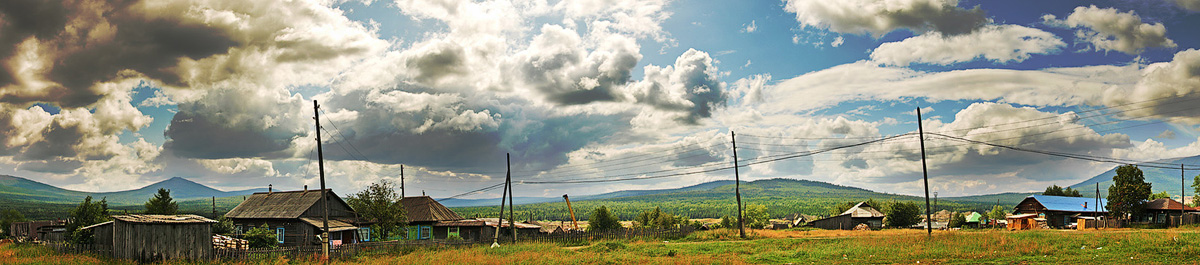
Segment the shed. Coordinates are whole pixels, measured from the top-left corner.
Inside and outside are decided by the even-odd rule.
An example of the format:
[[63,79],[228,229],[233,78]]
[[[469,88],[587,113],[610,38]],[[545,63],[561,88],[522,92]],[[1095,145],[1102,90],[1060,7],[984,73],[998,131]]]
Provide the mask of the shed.
[[878,229],[882,227],[883,221],[886,215],[880,212],[865,202],[861,202],[839,215],[813,221],[810,223],[815,227],[825,229],[852,229],[860,224],[866,224],[873,229]]
[[178,259],[198,260],[211,258],[213,254],[213,248],[211,228],[210,224],[216,221],[195,215],[157,215],[135,214],[113,216],[114,220],[82,228],[83,229],[92,229],[95,236],[95,243],[98,248],[110,250],[111,256],[115,258],[142,261],[152,261]]
[[1008,230],[1026,230],[1033,229],[1038,227],[1036,217],[1037,219],[1038,214],[1034,214],[1023,214],[1011,215],[1006,217],[1007,225]]

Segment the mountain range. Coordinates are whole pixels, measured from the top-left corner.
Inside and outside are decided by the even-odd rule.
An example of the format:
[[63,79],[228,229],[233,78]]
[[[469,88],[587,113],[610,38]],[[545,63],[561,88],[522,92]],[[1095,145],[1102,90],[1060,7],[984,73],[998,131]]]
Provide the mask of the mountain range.
[[113,192],[87,192],[70,190],[19,177],[0,175],[0,201],[23,201],[45,203],[78,203],[89,195],[95,200],[106,199],[110,206],[140,205],[156,194],[158,189],[162,188],[170,190],[172,198],[178,201],[197,199],[205,199],[248,195],[256,192],[267,191],[263,188],[233,191],[222,191],[179,177],[175,177],[145,186],[138,189]]

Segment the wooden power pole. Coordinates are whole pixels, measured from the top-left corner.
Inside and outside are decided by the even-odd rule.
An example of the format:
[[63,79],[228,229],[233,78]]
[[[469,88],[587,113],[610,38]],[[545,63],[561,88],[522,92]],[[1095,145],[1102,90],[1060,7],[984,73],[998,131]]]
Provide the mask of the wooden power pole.
[[322,251],[323,257],[327,260],[329,257],[330,250],[329,239],[329,226],[328,222],[329,216],[328,197],[323,168],[323,155],[321,145],[321,136],[320,132],[321,128],[319,122],[319,105],[316,100],[313,100],[314,104],[314,118],[316,126],[316,141],[318,157],[319,175],[321,191],[321,202],[323,207],[322,234],[321,233]]
[[401,198],[404,198],[405,196],[405,186],[404,181],[405,183],[404,172],[404,165],[400,165],[400,175],[401,179],[400,183],[401,193]]
[[927,166],[922,122],[921,112],[920,107],[917,107],[918,126],[921,150],[922,160],[923,178],[924,182],[926,206],[927,224],[926,223],[927,231],[927,236],[931,237],[932,231],[932,222],[930,206]]
[[499,247],[498,239],[503,222],[504,213],[505,209],[505,201],[508,196],[508,187],[509,183],[508,180],[512,172],[506,172],[506,178],[504,184],[505,185],[502,189],[502,195],[500,209],[500,213],[497,220],[497,225],[491,247]]
[[512,232],[512,243],[516,243],[517,230],[515,226],[515,214],[513,208],[513,198],[515,195],[512,190],[513,185],[511,181],[511,169],[510,154],[506,153],[506,180],[508,192],[508,196],[509,202],[508,204],[509,208],[509,217],[510,229]]
[[738,224],[740,237],[744,239],[746,238],[745,229],[743,218],[742,203],[740,193],[740,179],[738,165],[738,159],[736,147],[736,137],[735,133],[731,129],[731,137],[733,148],[735,176],[735,195],[737,203],[738,217]]
[[1185,207],[1184,203],[1186,196],[1185,189],[1186,191],[1185,177],[1185,173],[1184,164],[1181,164],[1181,201],[1180,199],[1181,207],[1181,214],[1179,220],[1178,226],[1176,227],[1181,227],[1183,223],[1184,218],[1186,214],[1184,211]]

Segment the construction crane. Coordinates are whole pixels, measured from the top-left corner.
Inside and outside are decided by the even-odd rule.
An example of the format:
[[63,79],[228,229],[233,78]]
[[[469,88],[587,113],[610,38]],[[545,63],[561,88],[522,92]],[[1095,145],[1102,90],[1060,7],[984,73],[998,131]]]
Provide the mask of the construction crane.
[[579,230],[578,224],[576,219],[575,214],[571,205],[567,193],[562,196],[566,202],[569,211],[571,216],[574,228],[574,230]]

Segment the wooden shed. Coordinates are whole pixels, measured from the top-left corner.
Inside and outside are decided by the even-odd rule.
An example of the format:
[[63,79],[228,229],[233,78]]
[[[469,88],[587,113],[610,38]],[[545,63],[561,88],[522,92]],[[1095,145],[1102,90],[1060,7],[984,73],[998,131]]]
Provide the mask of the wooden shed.
[[176,259],[186,259],[193,260],[210,259],[213,255],[213,248],[211,228],[210,224],[216,221],[195,215],[151,215],[135,214],[114,216],[112,221],[89,226],[82,229],[93,229],[96,244],[98,248],[111,250],[111,254],[113,258],[143,261],[152,261]]
[[839,215],[817,220],[811,221],[810,224],[817,228],[826,229],[844,229],[846,230],[853,229],[860,224],[865,224],[872,229],[878,229],[882,227],[884,219],[886,215],[880,212],[865,202],[861,202]]
[[1007,223],[1007,228],[1010,230],[1027,230],[1037,228],[1039,227],[1037,220],[1038,214],[1018,214],[1016,215],[1011,215],[1006,217]]

